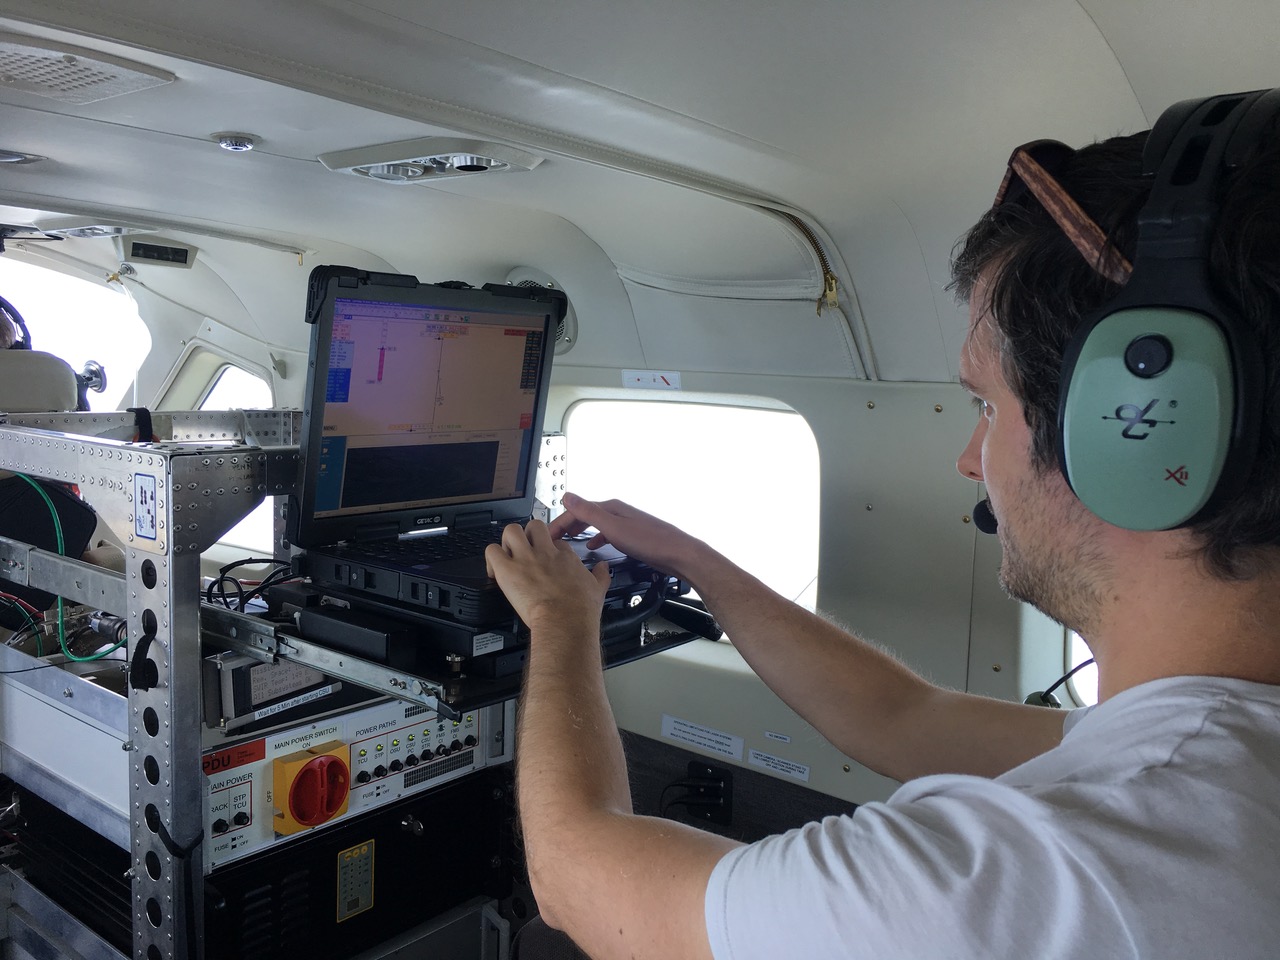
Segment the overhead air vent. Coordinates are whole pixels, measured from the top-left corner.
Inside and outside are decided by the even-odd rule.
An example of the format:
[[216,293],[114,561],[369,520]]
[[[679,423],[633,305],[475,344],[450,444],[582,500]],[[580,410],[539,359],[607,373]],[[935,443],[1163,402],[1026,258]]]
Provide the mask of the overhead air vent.
[[493,175],[499,173],[531,170],[542,162],[542,158],[517,148],[484,141],[448,138],[427,138],[322,154],[318,159],[327,169],[392,184],[423,183],[464,176]]
[[39,162],[48,158],[40,155],[30,154],[0,148],[0,164],[26,164]]
[[153,237],[142,240],[129,237],[123,237],[117,240],[122,261],[131,264],[147,263],[172,267],[189,268],[194,264],[198,250],[195,247]]
[[[513,269],[507,275],[506,282],[510,285],[526,287],[545,287],[555,289],[563,289],[552,277],[534,268],[521,266]],[[573,304],[569,300],[564,319],[558,324],[556,332],[555,355],[561,355],[571,349],[578,337],[578,324]]]
[[173,82],[177,78],[168,72],[87,49],[56,43],[39,38],[0,32],[0,89],[17,90],[71,104],[86,104],[139,91]]
[[43,233],[56,236],[78,238],[105,238],[157,232],[158,227],[108,219],[85,217],[57,217],[49,219],[37,221],[37,225]]

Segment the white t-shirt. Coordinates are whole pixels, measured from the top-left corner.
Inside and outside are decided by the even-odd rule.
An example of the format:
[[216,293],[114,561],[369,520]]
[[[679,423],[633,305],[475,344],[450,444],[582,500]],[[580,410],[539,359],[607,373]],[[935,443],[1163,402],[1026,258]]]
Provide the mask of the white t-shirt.
[[832,817],[727,853],[710,877],[704,907],[715,960],[760,960],[1010,958],[1142,958],[1148,960],[1239,960],[1280,957],[1280,687],[1219,678],[1187,677],[1150,682],[1068,716],[1062,745],[996,779],[940,774],[905,783],[886,803],[868,803],[849,816]]

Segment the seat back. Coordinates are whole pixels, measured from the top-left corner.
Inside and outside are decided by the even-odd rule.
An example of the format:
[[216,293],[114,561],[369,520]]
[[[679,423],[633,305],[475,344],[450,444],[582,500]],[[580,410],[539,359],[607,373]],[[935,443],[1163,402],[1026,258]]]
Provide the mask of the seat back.
[[75,373],[65,361],[49,353],[25,350],[0,350],[0,412],[19,413],[62,411],[74,411],[77,406],[77,383]]

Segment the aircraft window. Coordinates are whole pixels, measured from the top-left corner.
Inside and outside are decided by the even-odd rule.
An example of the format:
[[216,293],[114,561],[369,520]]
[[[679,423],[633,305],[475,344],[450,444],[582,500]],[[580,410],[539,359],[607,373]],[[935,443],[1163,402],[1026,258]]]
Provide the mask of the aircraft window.
[[[273,401],[270,385],[262,378],[230,363],[221,368],[212,386],[199,406],[199,410],[251,409],[270,409]],[[220,542],[237,546],[267,556],[272,554],[273,524],[273,498],[268,497],[223,536]]]
[[212,386],[198,408],[204,410],[254,409],[270,409],[273,401],[271,386],[263,378],[228,363],[221,368]]
[[89,390],[86,397],[92,411],[110,411],[133,405],[133,386],[138,368],[151,348],[151,336],[130,295],[117,285],[104,285],[10,258],[0,257],[0,293],[22,316],[31,336],[34,349],[57,355],[79,373],[90,360],[100,364],[106,373],[106,389],[101,393]]
[[819,454],[813,434],[803,417],[791,411],[699,403],[638,400],[582,400],[571,409],[565,427],[568,449],[567,489],[591,499],[619,498],[669,521],[704,540],[782,594],[811,610],[816,606],[819,522]]
[[[1070,698],[1078,705],[1085,706],[1096,704],[1098,699],[1098,673],[1096,665],[1089,665],[1073,676],[1066,684]],[[1077,632],[1067,630],[1066,666],[1069,670],[1093,656],[1084,641]]]

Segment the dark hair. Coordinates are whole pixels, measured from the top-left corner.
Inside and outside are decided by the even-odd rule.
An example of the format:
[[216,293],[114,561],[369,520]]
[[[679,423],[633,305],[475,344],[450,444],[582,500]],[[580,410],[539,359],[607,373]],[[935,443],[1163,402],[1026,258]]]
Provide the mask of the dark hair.
[[[963,300],[969,300],[981,274],[988,275],[988,304],[999,342],[1003,376],[1023,407],[1033,438],[1032,458],[1037,470],[1058,469],[1056,438],[1061,365],[1066,343],[1082,318],[1112,298],[1120,288],[1094,271],[1038,202],[1029,196],[988,211],[958,243],[953,256],[952,287]],[[1224,196],[1210,252],[1210,275],[1219,299],[1236,310],[1255,334],[1263,356],[1265,385],[1258,454],[1245,490],[1211,518],[1193,525],[1207,570],[1222,579],[1246,579],[1258,573],[1268,548],[1280,547],[1280,178],[1280,138],[1272,137],[1232,178]],[[1141,174],[1141,156],[1147,134],[1143,133],[1104,141],[1079,149],[1052,174],[1128,259],[1133,260],[1138,217],[1151,185]]]
[[3,308],[0,308],[0,350],[7,349],[19,340],[17,329]]

